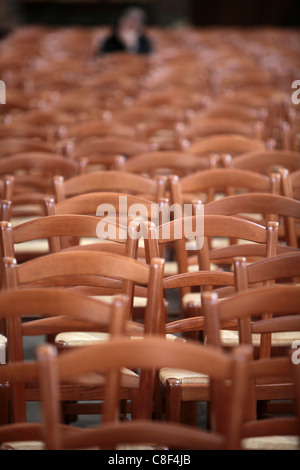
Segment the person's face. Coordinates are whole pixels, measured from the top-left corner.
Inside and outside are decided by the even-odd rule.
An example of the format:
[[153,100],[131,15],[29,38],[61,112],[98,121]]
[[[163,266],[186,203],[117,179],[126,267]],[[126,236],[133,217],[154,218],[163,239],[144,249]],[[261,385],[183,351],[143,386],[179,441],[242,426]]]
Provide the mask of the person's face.
[[142,26],[140,22],[133,18],[123,18],[120,22],[119,26],[119,30],[122,31],[132,31],[138,34],[140,33],[141,29]]
[[135,48],[138,40],[138,36],[139,36],[141,30],[140,26],[140,22],[137,21],[133,18],[125,18],[123,19],[122,19],[119,25],[118,31],[118,35],[121,40],[126,46],[128,48]]

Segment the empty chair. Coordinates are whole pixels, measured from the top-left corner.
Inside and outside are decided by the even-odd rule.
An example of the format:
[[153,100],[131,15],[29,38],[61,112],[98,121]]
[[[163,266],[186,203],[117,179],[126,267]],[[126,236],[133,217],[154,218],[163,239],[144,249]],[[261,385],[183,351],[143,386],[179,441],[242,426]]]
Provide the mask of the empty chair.
[[254,123],[261,120],[262,116],[259,110],[252,108],[248,105],[246,106],[242,104],[232,103],[224,103],[216,101],[212,106],[199,112],[194,116],[193,120],[194,122],[199,121],[199,122],[204,118],[216,118],[237,119],[242,122],[249,123]]
[[[240,324],[239,333],[239,342],[245,344],[253,344],[253,333],[261,337],[265,334],[269,335],[274,333],[291,331],[295,333],[299,332],[299,297],[300,291],[298,286],[282,286],[278,285],[252,289],[241,292],[219,302],[216,294],[205,293],[203,297],[203,305],[206,321],[207,344],[222,347],[222,323],[237,318]],[[261,355],[260,380],[253,383],[253,389],[249,396],[249,411],[252,407],[252,420],[256,415],[256,402],[260,400],[276,400],[297,398],[293,384],[290,380],[279,376],[275,381],[269,378],[269,382],[265,375],[271,377],[274,370],[271,362],[268,370],[268,363],[263,361],[271,356]],[[283,355],[291,362],[290,353]],[[269,312],[269,316],[264,318],[265,312]],[[259,360],[256,368],[259,370]]]
[[67,126],[61,126],[58,131],[59,138],[63,140],[68,139],[81,140],[89,137],[93,137],[114,136],[128,138],[134,138],[136,135],[135,131],[132,127],[116,121],[112,119],[108,120],[98,120],[89,120],[71,125]]
[[[1,380],[22,381],[22,377],[40,378],[43,403],[44,422],[31,427],[27,436],[22,433],[22,423],[0,428],[1,443],[10,445],[8,441],[30,439],[41,436],[41,428],[46,431],[44,443],[46,449],[56,449],[97,448],[114,449],[127,444],[136,445],[142,443],[153,449],[157,446],[172,448],[215,449],[240,449],[241,414],[247,393],[243,385],[249,366],[247,359],[249,354],[248,350],[237,351],[232,355],[226,355],[209,347],[204,347],[197,344],[183,344],[167,341],[159,337],[153,338],[148,337],[140,341],[133,341],[120,338],[100,345],[82,349],[55,357],[54,352],[50,347],[40,348],[38,352],[38,362],[33,363],[30,368],[25,364],[16,364],[15,370],[23,372],[18,377],[8,365],[1,367]],[[186,426],[152,421],[150,416],[153,405],[154,371],[166,366],[175,367],[189,367],[197,372],[206,373],[216,385],[213,389],[214,411],[218,417],[213,430],[209,432]],[[73,432],[71,427],[61,427],[59,410],[57,406],[57,392],[60,381],[72,381],[91,370],[108,373],[112,370],[115,374],[115,378],[105,396],[104,408],[109,410],[110,419],[95,428]],[[119,387],[118,377],[121,367],[138,368],[141,372],[137,400],[137,417],[130,422],[120,423],[117,418]],[[227,394],[221,397],[218,393],[218,383],[226,382]],[[221,417],[229,416],[223,423],[227,423],[226,427],[220,425]]]
[[10,137],[1,139],[1,151],[0,155],[3,157],[8,157],[17,153],[28,152],[42,152],[53,153],[53,146],[46,142],[38,140],[34,138],[17,138]]
[[255,171],[265,174],[268,174],[281,168],[285,168],[292,172],[300,169],[300,157],[299,153],[285,150],[269,149],[264,149],[266,150],[250,151],[250,152],[231,159],[227,157],[224,160],[224,164],[226,164],[233,168]]
[[53,195],[53,187],[52,178],[56,175],[60,175],[66,178],[80,174],[84,172],[87,164],[87,159],[82,159],[77,162],[59,155],[42,152],[26,152],[11,156],[0,161],[0,174],[14,176],[10,186],[10,193],[7,195],[12,204],[11,213],[11,217],[22,217],[40,215],[44,215],[43,199],[45,195]]
[[299,450],[300,446],[299,419],[299,398],[300,394],[299,385],[299,372],[298,357],[295,350],[292,354],[292,361],[290,357],[266,360],[261,365],[259,360],[254,362],[251,369],[250,379],[258,384],[260,380],[273,382],[277,378],[281,381],[283,377],[288,381],[293,383],[293,390],[295,399],[292,402],[289,412],[285,415],[280,416],[272,415],[274,416],[267,415],[265,419],[249,420],[244,422],[242,432],[243,440],[242,438],[241,447],[246,450]]
[[50,132],[38,125],[28,124],[21,122],[15,122],[8,124],[2,124],[0,127],[0,135],[1,139],[10,138],[34,138],[39,139],[43,141],[50,141],[52,137]]
[[[102,166],[109,168],[113,167],[114,161],[116,155],[123,155],[129,157],[142,153],[149,152],[151,149],[151,144],[144,142],[121,137],[107,136],[109,137],[88,138],[78,142],[67,141],[65,149],[66,154],[73,158],[77,159],[81,157],[87,157],[89,161],[89,167],[93,168],[96,166],[98,168]],[[60,149],[62,144],[58,144]]]
[[274,219],[275,217],[280,223],[280,218],[284,219],[279,236],[285,241],[288,246],[298,248],[298,242],[295,227],[295,222],[300,216],[300,205],[298,200],[275,194],[249,193],[251,194],[242,194],[225,197],[208,203],[205,207],[206,214],[240,215],[245,216],[252,214],[257,214],[256,219],[258,223],[264,223],[265,215],[268,214]]
[[[128,298],[119,296],[113,299],[111,303],[99,301],[80,294],[74,293],[58,288],[39,288],[11,290],[1,293],[0,312],[1,320],[5,322],[7,333],[6,352],[3,363],[11,364],[24,361],[24,349],[26,345],[26,338],[30,336],[41,336],[60,333],[67,330],[84,331],[88,328],[92,331],[105,331],[111,335],[120,333],[127,334],[125,320]],[[38,391],[38,383],[32,383],[26,386],[26,394],[24,385],[14,385],[10,383],[1,382],[1,423],[26,421],[26,401],[35,401],[39,398]],[[87,382],[81,385],[74,385],[73,390],[66,383],[64,389],[63,396],[66,401],[69,397],[80,396],[80,392],[92,396],[92,391]],[[138,377],[128,371],[128,380],[137,381]],[[95,396],[101,396],[101,380],[98,381],[99,389],[95,392]],[[41,339],[39,344],[43,344],[46,339]],[[95,384],[97,384],[96,376],[94,378]]]
[[0,175],[11,175],[15,176],[14,181],[14,194],[19,193],[28,193],[37,191],[46,194],[53,193],[52,181],[51,176],[60,175],[66,179],[84,172],[88,160],[83,159],[78,161],[68,159],[60,155],[41,152],[27,152],[14,155],[7,159],[2,159],[0,167]]
[[[247,263],[245,257],[236,257],[233,259],[234,281],[234,288],[227,288],[215,289],[219,297],[230,296],[234,291],[239,292],[252,288],[251,289],[268,285],[290,285],[297,284],[300,272],[299,261],[299,251],[283,253],[274,256],[258,260],[251,263]],[[277,354],[290,348],[293,341],[300,339],[298,332],[291,333],[287,332],[276,332],[271,335],[266,333],[261,337],[258,335],[252,335],[252,343],[255,348],[255,355],[260,355],[264,357],[270,356],[271,352]],[[231,346],[238,343],[239,336],[237,331],[222,330],[222,340],[224,344]],[[240,321],[240,328],[248,328],[246,322]],[[269,314],[265,314],[265,319],[269,319]]]
[[86,193],[110,191],[139,195],[157,202],[166,195],[166,189],[167,183],[166,178],[162,177],[153,178],[147,178],[141,175],[130,172],[123,172],[111,170],[101,171],[90,172],[83,175],[65,180],[62,176],[54,178],[54,196],[57,203],[67,198]]
[[190,153],[200,156],[208,156],[212,154],[228,154],[235,158],[237,156],[249,152],[257,150],[262,150],[266,149],[266,143],[260,140],[233,134],[217,134],[219,135],[210,136],[191,143],[187,148]]
[[112,237],[116,239],[118,236],[118,225],[122,227],[126,230],[130,221],[137,223],[144,220],[152,220],[155,224],[159,224],[160,214],[160,204],[144,198],[130,194],[117,192],[97,192],[95,193],[86,193],[71,197],[56,204],[53,198],[45,198],[45,204],[48,215],[76,214],[89,215],[100,217],[98,235],[99,239],[109,239],[111,232],[109,233],[107,223],[111,228],[114,223],[116,227]]
[[231,168],[216,168],[207,170],[199,171],[181,178],[172,175],[169,177],[171,197],[172,202],[182,204],[187,203],[191,203],[195,200],[199,200],[203,203],[209,202],[217,196],[228,195],[243,192],[252,192],[275,193],[279,194],[280,190],[280,177],[277,173],[269,176],[260,174],[247,170],[229,169]]
[[[126,294],[129,300],[126,309],[126,319],[132,319],[133,294],[137,286],[147,290],[143,294],[147,299],[144,318],[144,334],[155,333],[163,321],[162,314],[162,292],[161,281],[163,274],[163,260],[154,259],[149,266],[125,256],[104,252],[91,253],[78,251],[76,252],[62,252],[43,256],[19,265],[13,258],[4,258],[5,273],[5,285],[8,290],[16,288],[23,289],[34,287],[63,287],[87,295],[100,296],[100,300],[105,300],[104,295],[113,295]],[[94,344],[108,339],[108,335],[98,334],[85,328],[85,334],[79,334],[79,338],[71,331],[65,331],[55,337],[55,343],[58,348],[68,348],[78,346]],[[75,397],[74,400],[80,399]]]
[[198,121],[195,115],[195,119],[191,119],[189,123],[177,132],[182,139],[187,139],[192,142],[207,137],[220,134],[232,134],[239,135],[250,138],[262,138],[262,133],[263,125],[249,123],[241,121],[237,119],[219,118],[210,117],[199,120]]
[[[47,254],[61,251],[68,245],[67,241],[70,236],[72,240],[76,240],[77,245],[71,244],[71,249],[102,251],[107,251],[129,255],[131,240],[129,236],[130,228],[115,226],[116,235],[113,244],[111,239],[107,242],[99,239],[98,234],[99,217],[79,214],[63,214],[44,217],[39,217],[19,224],[13,227],[10,222],[4,221],[0,223],[1,231],[1,237],[0,244],[2,257],[12,257],[17,259],[19,263]],[[140,247],[138,254],[140,258],[145,259],[144,251]],[[2,279],[3,266],[1,268],[1,277]]]
[[[276,222],[269,222],[267,227],[242,219],[225,215],[211,215],[204,213],[204,215],[198,215],[187,217],[178,217],[157,227],[148,223],[143,223],[141,235],[145,237],[145,247],[147,259],[159,256],[164,256],[164,247],[172,242],[174,247],[176,266],[170,268],[166,261],[165,277],[176,274],[182,274],[191,271],[202,271],[206,272],[214,269],[211,264],[215,262],[226,265],[232,265],[233,258],[242,252],[251,262],[251,256],[255,256],[258,245],[260,257],[266,257],[275,256],[277,249],[277,241],[278,227]],[[233,245],[228,244],[227,248],[210,250],[206,239],[219,237],[232,238],[241,240],[245,243]],[[194,306],[202,303],[198,292],[195,297],[190,295],[190,289],[183,285],[180,289],[182,313],[188,308],[190,301]],[[203,290],[210,287],[203,285]]]
[[157,175],[177,174],[180,176],[195,172],[193,171],[208,169],[217,165],[218,159],[214,157],[208,158],[203,158],[193,155],[189,152],[159,150],[161,151],[147,152],[141,155],[137,155],[129,158],[130,159],[119,159],[115,160],[115,165],[118,170],[142,174],[152,176]]

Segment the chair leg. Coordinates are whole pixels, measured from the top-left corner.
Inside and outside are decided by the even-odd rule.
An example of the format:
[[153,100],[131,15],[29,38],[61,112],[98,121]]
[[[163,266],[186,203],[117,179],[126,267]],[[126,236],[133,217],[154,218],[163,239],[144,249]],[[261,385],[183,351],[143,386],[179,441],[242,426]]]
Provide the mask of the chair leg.
[[173,422],[180,422],[181,418],[181,384],[178,380],[171,378],[172,379],[167,379],[166,383],[165,392],[165,404],[166,420]]
[[63,420],[64,424],[70,424],[76,422],[78,418],[78,416],[74,414],[69,414],[68,410],[67,409],[69,404],[76,404],[76,401],[64,401],[66,402],[62,402],[62,412]]
[[10,384],[7,382],[3,384],[0,384],[0,425],[8,424],[10,421]]
[[257,418],[260,419],[265,419],[270,418],[271,415],[270,414],[268,411],[268,401],[264,401],[258,401],[257,404]]
[[187,405],[188,405],[187,408],[188,413],[187,418],[187,423],[192,426],[197,426],[197,402],[188,402]]

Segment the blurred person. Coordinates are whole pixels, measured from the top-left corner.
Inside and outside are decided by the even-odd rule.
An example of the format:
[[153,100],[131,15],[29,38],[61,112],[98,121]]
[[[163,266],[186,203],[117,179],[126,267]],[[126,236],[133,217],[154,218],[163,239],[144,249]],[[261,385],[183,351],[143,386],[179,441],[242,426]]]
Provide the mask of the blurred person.
[[18,5],[16,0],[0,0],[0,39],[3,38],[13,31],[18,25],[20,22],[20,13]]
[[141,54],[148,54],[152,51],[152,46],[151,42],[145,33],[145,15],[144,11],[138,8],[130,8],[124,12],[118,21],[117,25],[113,29],[112,33],[106,38],[104,40],[100,48],[100,53],[103,54],[118,52],[125,52]]

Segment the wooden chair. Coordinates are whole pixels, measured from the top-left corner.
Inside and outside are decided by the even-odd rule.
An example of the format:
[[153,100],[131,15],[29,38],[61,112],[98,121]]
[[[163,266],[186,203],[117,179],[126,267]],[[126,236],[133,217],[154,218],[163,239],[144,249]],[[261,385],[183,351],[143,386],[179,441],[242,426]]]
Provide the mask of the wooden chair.
[[[95,216],[76,214],[63,214],[36,218],[17,225],[13,227],[10,222],[1,222],[1,240],[0,244],[2,257],[12,257],[17,259],[19,263],[44,255],[60,251],[66,247],[66,237],[76,238],[78,245],[71,245],[72,250],[108,251],[120,254],[124,254],[129,253],[129,247],[131,240],[129,236],[131,228],[117,226],[115,227],[116,235],[115,239],[106,242],[98,238],[97,233],[99,218]],[[141,259],[145,259],[144,251],[140,248],[137,254]]]
[[[299,263],[299,252],[289,252],[278,254],[275,256],[258,260],[251,263],[247,263],[245,257],[235,257],[233,260],[233,266],[235,282],[234,288],[227,288],[215,289],[219,297],[223,298],[232,295],[235,291],[240,292],[247,289],[261,287],[265,285],[290,285],[297,284],[300,272]],[[271,345],[271,336],[266,334],[260,339],[256,334],[252,338],[255,356],[268,357],[272,353],[277,355],[283,351],[286,353],[286,349],[290,347],[293,340],[298,340],[297,332],[293,334],[287,333],[273,333]],[[229,346],[238,343],[238,333],[235,331],[222,331],[222,341]],[[248,328],[241,323],[241,328]],[[268,319],[268,313],[264,316]]]
[[255,171],[264,174],[268,174],[281,168],[284,168],[293,171],[299,170],[300,166],[300,156],[298,152],[273,149],[266,149],[262,151],[255,151],[247,153],[231,159],[227,157],[223,160],[223,165],[228,165],[233,168]]
[[32,138],[15,138],[12,137],[8,138],[4,138],[1,140],[2,144],[0,156],[4,157],[8,157],[17,153],[28,152],[42,152],[53,153],[53,147],[49,143],[45,142]]
[[[205,270],[201,271],[181,273],[165,277],[163,281],[163,288],[167,299],[172,291],[188,289],[193,291],[193,302],[190,306],[186,300],[184,307],[184,313],[178,318],[167,317],[166,325],[164,330],[166,334],[176,335],[183,340],[194,343],[195,341],[203,343],[203,336],[205,328],[204,317],[201,317],[201,291],[213,288],[233,288],[234,284],[234,277],[233,273],[220,271],[210,271]],[[205,375],[192,372],[190,368],[184,369],[178,367],[174,368],[162,368],[159,373],[161,403],[158,413],[164,420],[172,422],[182,422],[197,425],[198,415],[197,411],[199,402],[205,402],[210,403],[210,394],[209,383]]]
[[75,159],[83,157],[87,157],[89,161],[89,167],[93,168],[101,166],[101,165],[107,168],[111,168],[114,164],[115,155],[123,155],[129,157],[142,153],[145,153],[151,151],[151,145],[146,142],[134,140],[126,138],[117,137],[111,136],[113,137],[103,137],[86,139],[78,142],[78,143],[70,141],[66,142],[65,150],[62,146],[62,142],[58,144],[58,150],[64,152],[69,156]]
[[154,121],[159,122],[161,125],[170,123],[175,124],[182,115],[174,115],[173,111],[163,110],[154,110],[152,106],[146,105],[134,105],[127,108],[116,111],[113,113],[113,117],[118,120],[133,126],[142,123],[148,124]]
[[118,137],[127,138],[135,138],[136,136],[135,130],[132,127],[119,122],[113,119],[106,120],[89,120],[71,125],[67,126],[61,126],[58,131],[59,138],[63,140],[68,139],[80,140],[92,137],[114,136]]
[[[238,292],[253,287],[258,287],[262,285],[268,285],[272,284],[276,285],[297,284],[300,272],[299,263],[299,252],[294,253],[285,253],[267,259],[263,259],[247,265],[245,258],[240,257],[234,258],[234,267],[236,282],[236,289]],[[283,333],[273,335],[271,343],[271,335],[263,335],[260,341],[260,349],[259,353],[261,357],[265,357],[270,356],[272,346],[272,351],[277,349],[289,347],[292,341],[298,338],[296,332],[293,336]]]
[[[120,254],[108,251],[69,250],[38,257],[18,265],[14,258],[4,258],[4,282],[5,290],[16,287],[25,288],[38,285],[43,286],[64,286],[75,291],[84,293],[105,299],[108,294],[109,299],[120,291],[128,296],[130,300],[130,307],[128,311],[128,318],[132,316],[133,298],[135,293],[147,299],[143,320],[149,317],[149,311],[156,307],[156,314],[160,313],[162,298],[158,293],[157,298],[150,303],[150,295],[157,295],[152,293],[152,278],[149,274],[156,270],[160,273],[155,279],[155,292],[160,290],[159,278],[162,274],[164,265],[163,261],[158,262],[156,268],[151,268],[153,260],[148,264],[135,259],[134,256]],[[121,268],[124,262],[124,272],[120,273],[117,268],[118,261]],[[104,266],[106,261],[112,265],[105,271]],[[69,267],[61,265],[72,259]],[[90,266],[84,266],[84,262],[89,262]],[[48,272],[43,269],[49,264]],[[19,273],[24,272],[24,276]]]
[[16,123],[5,124],[1,124],[0,129],[0,137],[5,139],[6,138],[34,138],[39,139],[46,142],[50,142],[52,137],[50,133],[49,133],[44,129],[40,126],[36,125],[14,122]]
[[[164,320],[162,316],[163,307],[162,303],[163,299],[161,287],[161,281],[163,274],[163,260],[153,260],[149,266],[128,257],[110,253],[100,252],[95,253],[76,251],[78,252],[62,252],[43,256],[19,265],[13,258],[4,258],[5,272],[5,285],[8,290],[17,288],[21,290],[33,287],[63,287],[87,295],[99,296],[109,294],[114,296],[120,294],[126,294],[129,300],[125,319],[131,319],[133,302],[133,294],[136,287],[140,286],[146,289],[147,304],[144,319],[144,334],[155,332]],[[88,345],[108,339],[107,335],[93,333],[80,335],[79,342],[76,334],[74,339],[74,333],[68,331],[55,337],[54,342],[58,349]],[[73,415],[78,407],[71,404],[71,409],[66,406],[66,415]],[[69,400],[80,400],[80,396],[75,396]]]
[[147,175],[153,177],[158,174],[160,175],[177,174],[180,176],[192,173],[195,171],[204,170],[217,166],[218,161],[217,157],[205,158],[198,157],[188,152],[184,152],[161,150],[162,151],[149,152],[131,157],[128,159],[121,158],[115,160],[115,165],[118,170]]
[[[225,215],[210,215],[205,213],[204,215],[196,215],[188,217],[176,217],[172,220],[156,227],[148,223],[143,223],[141,234],[145,239],[145,247],[148,259],[159,256],[164,257],[164,247],[171,243],[175,244],[176,264],[176,269],[170,269],[166,261],[165,279],[175,274],[181,275],[190,271],[210,271],[212,262],[232,264],[234,257],[239,255],[244,249],[244,256],[251,261],[251,251],[255,252],[257,243],[261,247],[260,256],[269,257],[276,255],[278,227],[276,222],[271,222],[265,227],[247,220]],[[191,307],[194,311],[195,306],[200,306],[200,294],[190,296],[191,290],[182,285],[180,290],[181,306],[181,314]],[[242,244],[230,245],[222,249],[209,250],[207,239],[214,237],[235,238],[247,242]],[[202,289],[208,289],[204,285]]]
[[269,85],[273,85],[273,76],[269,71],[260,69],[252,70],[244,70],[232,71],[232,73],[220,77],[220,83],[219,85],[221,89],[238,89],[249,86]]
[[[188,265],[186,247],[181,245],[182,261],[177,274],[168,273],[167,262],[163,284],[166,298],[175,289],[179,290],[180,295],[181,312],[178,320],[171,321],[171,317],[167,317],[165,332],[182,335],[195,340],[203,337],[204,326],[201,302],[202,292],[209,290],[215,290],[226,297],[234,292],[235,282],[233,273],[220,270],[211,270],[208,252],[205,246],[198,250],[193,260],[196,264],[196,270],[190,270]],[[160,372],[161,393],[163,402],[162,409],[168,420],[175,421],[186,420],[195,424],[196,416],[195,408],[198,401],[210,402],[206,378],[200,375],[191,374],[187,371],[167,369]],[[264,256],[269,257],[275,255],[277,242],[276,233],[276,224],[271,223],[267,229],[255,224],[251,226],[247,220],[244,228],[236,218],[228,217],[212,217],[204,214],[204,225],[202,234],[209,237],[222,232],[223,236],[230,236],[234,233],[239,233],[239,237],[264,244]],[[188,232],[188,224],[183,228],[188,219],[176,219],[169,223],[169,227],[160,226],[156,228],[149,226],[145,241],[146,250],[149,249],[149,257],[153,256],[162,255],[160,248],[170,241],[181,242],[178,238],[178,225],[182,225],[181,229],[182,237],[190,238],[192,234]],[[198,216],[192,216],[190,229],[196,230],[195,223]],[[231,253],[234,257],[234,246],[230,246]],[[166,233],[170,234],[166,238]],[[232,326],[236,329],[236,324]]]
[[65,125],[70,125],[76,123],[78,120],[78,118],[75,114],[59,112],[57,110],[47,109],[31,109],[24,113],[19,114],[11,116],[7,120],[13,124],[15,123],[19,124],[20,123],[24,124],[41,126],[45,126],[48,131],[54,136],[57,132],[59,127]]
[[87,165],[87,159],[82,159],[77,162],[59,155],[40,152],[26,152],[11,156],[6,159],[2,159],[0,163],[0,174],[14,176],[14,195],[19,193],[27,195],[29,193],[36,192],[47,194],[53,194],[52,181],[52,176],[59,175],[67,179],[73,176],[81,174],[84,172]]
[[202,139],[197,142],[195,141],[190,144],[187,149],[192,154],[199,156],[208,156],[212,154],[229,154],[234,158],[239,155],[256,150],[266,150],[266,143],[258,139],[248,138],[240,135],[230,134],[218,134],[220,135],[210,136]]
[[[253,333],[260,335],[266,334],[271,337],[272,333],[291,331],[295,332],[299,331],[300,322],[299,315],[299,299],[300,291],[298,286],[282,286],[278,285],[252,289],[239,293],[218,303],[216,294],[205,293],[203,297],[203,306],[205,313],[207,343],[222,348],[221,332],[223,321],[238,319],[240,324],[239,333],[239,342],[245,344],[253,344]],[[295,391],[291,381],[279,378],[267,381],[265,375],[271,376],[274,372],[271,364],[269,373],[267,367],[266,356],[262,356],[260,371],[260,379],[254,383],[254,396],[249,393],[249,411],[252,407],[252,419],[256,418],[256,409],[255,405],[258,400],[270,400],[293,399]],[[274,315],[263,318],[266,311]],[[284,356],[291,362],[290,354]],[[256,368],[259,370],[259,361]]]
[[[213,295],[220,301],[226,297],[234,296],[235,292],[239,292],[250,289],[254,290],[271,282],[277,282],[280,288],[293,282],[294,278],[299,276],[300,271],[299,254],[287,253],[247,264],[245,258],[238,257],[234,259],[234,272],[207,271],[174,275],[164,279],[163,284],[165,290],[185,286],[195,286],[200,287],[214,285]],[[165,412],[168,419],[178,421],[183,419],[189,422],[196,422],[195,405],[192,401],[203,400],[209,402],[206,379],[203,375],[192,374],[188,371],[172,369],[161,370],[162,394],[165,404]],[[277,356],[288,353],[293,343],[299,341],[299,319],[295,318],[296,326],[291,334],[287,328],[283,333],[276,330],[272,335],[266,332],[260,338],[260,334],[253,334],[251,343],[253,347],[255,359],[260,358],[266,360],[271,354]],[[199,341],[199,332],[204,333],[200,337],[204,342],[206,334],[206,320],[202,313],[189,317],[167,322],[165,328],[166,333],[175,334]],[[247,339],[251,329],[248,320],[231,318],[228,317],[222,324],[221,339],[223,346],[226,350],[239,345],[239,334]],[[290,387],[286,387],[277,393],[281,394],[281,398],[290,398]],[[262,314],[266,325],[270,319],[270,314]],[[267,404],[260,400],[260,407]],[[217,288],[222,284],[227,287]],[[198,295],[200,300],[201,290]],[[185,410],[187,403],[189,407]]]
[[246,191],[251,192],[259,192],[280,194],[280,175],[274,174],[269,176],[263,175],[247,170],[243,170],[219,168],[206,170],[199,171],[181,178],[171,175],[169,176],[171,199],[172,203],[177,203],[182,204],[187,203],[191,203],[195,200],[201,200],[203,204],[212,201],[218,195],[228,195]]
[[66,180],[61,176],[54,178],[54,195],[57,203],[65,199],[85,193],[111,191],[139,195],[157,202],[166,195],[166,189],[167,181],[165,177],[156,177],[155,179],[147,178],[141,175],[128,172],[123,172],[112,170],[93,172]]
[[[81,349],[56,357],[52,348],[48,346],[38,349],[38,361],[29,365],[16,363],[13,371],[8,365],[1,367],[1,380],[22,381],[24,377],[36,378],[40,376],[41,392],[43,399],[43,423],[28,427],[28,434],[24,436],[24,423],[0,427],[0,439],[4,448],[9,448],[9,441],[37,438],[41,441],[42,429],[46,434],[43,440],[47,449],[59,449],[94,448],[117,449],[127,445],[134,446],[142,443],[144,447],[154,449],[158,446],[171,449],[239,449],[242,411],[246,398],[245,379],[248,375],[249,364],[247,359],[249,355],[249,348],[236,351],[231,355],[216,351],[210,346],[204,347],[197,344],[183,344],[168,341],[159,337],[147,337],[140,341],[132,341],[119,337],[104,344]],[[165,367],[189,367],[198,372],[207,373],[212,382],[212,393],[215,405],[214,410],[217,416],[215,429],[209,432],[192,427],[177,424],[152,421],[150,416],[152,408],[155,370]],[[60,425],[57,392],[60,381],[73,382],[90,371],[111,372],[115,378],[106,389],[104,406],[108,417],[104,423],[93,429],[72,430],[70,426],[64,428]],[[140,386],[138,392],[138,414],[132,422],[119,422],[116,418],[118,411],[119,381],[120,369],[125,367],[141,369]],[[218,384],[226,382],[227,397],[218,395]],[[226,426],[220,426],[221,416]]]
[[[1,319],[6,321],[7,339],[3,363],[13,364],[18,361],[24,361],[24,346],[27,337],[33,337],[37,335],[43,337],[52,334],[58,334],[64,331],[86,331],[87,327],[91,331],[106,331],[112,336],[122,332],[126,335],[124,316],[126,312],[128,299],[124,296],[115,297],[111,303],[99,301],[88,297],[59,288],[38,288],[29,289],[14,289],[0,293],[1,303],[0,311]],[[26,401],[40,400],[37,382],[26,386],[17,385],[15,386],[10,383],[1,382],[1,423],[26,421]],[[87,382],[80,387],[75,385],[73,390],[65,383],[63,394],[64,399],[68,400],[68,395],[73,396],[83,394],[93,395],[92,387]],[[101,395],[101,380],[98,380],[99,390],[94,390],[94,396]],[[134,380],[138,380],[137,376],[128,372],[134,385]],[[94,377],[96,386],[97,383],[96,377]],[[128,385],[130,382],[130,377],[128,377]],[[41,344],[46,340],[41,339]]]
[[246,450],[299,450],[299,433],[299,398],[300,394],[299,385],[299,367],[297,354],[293,363],[293,357],[294,351],[291,356],[284,358],[272,359],[254,362],[251,368],[250,381],[258,384],[256,388],[260,388],[259,381],[269,381],[280,380],[284,379],[292,384],[294,400],[293,400],[289,411],[281,416],[272,416],[268,415],[265,419],[247,420],[244,422],[242,432],[243,438],[241,443],[241,447]]
[[256,219],[258,223],[264,223],[266,213],[271,217],[279,222],[283,219],[283,223],[280,228],[279,236],[285,241],[288,246],[298,248],[298,242],[295,227],[295,222],[300,216],[300,206],[299,201],[284,196],[273,194],[252,193],[250,194],[242,194],[230,196],[208,203],[205,207],[206,214],[241,215],[247,216],[247,214],[257,214]]
[[3,208],[2,212],[5,211],[3,220],[13,220],[14,224],[23,222],[27,217],[32,218],[38,216],[45,215],[44,200],[44,196],[53,194],[53,187],[52,180],[53,176],[58,174],[68,178],[84,172],[87,164],[87,160],[73,161],[61,156],[48,153],[29,153],[19,154],[3,159],[0,163],[0,174],[9,175],[6,179],[8,185],[9,181],[9,191],[6,196],[5,200],[9,201],[10,207],[10,211],[7,210],[5,201],[1,201]]
[[[160,203],[156,203],[148,199],[126,193],[112,192],[99,192],[97,193],[90,193],[82,194],[68,198],[56,204],[52,198],[45,198],[45,204],[48,215],[78,214],[87,215],[91,215],[101,217],[101,227],[99,228],[98,235],[100,239],[109,239],[109,234],[107,233],[106,222],[111,225],[116,223],[116,230],[118,225],[125,227],[125,232],[129,222],[139,222],[145,220],[153,220],[155,224],[159,223],[160,215]],[[73,245],[78,243],[75,238],[74,242],[71,241]],[[63,246],[65,247],[70,246],[70,244]],[[114,239],[118,235],[113,235]]]
[[241,121],[237,119],[221,118],[208,117],[198,121],[196,116],[190,120],[189,123],[182,127],[182,131],[179,127],[178,133],[180,138],[188,140],[192,142],[207,137],[220,134],[231,134],[240,135],[249,138],[255,138],[262,139],[262,131],[263,125],[249,123]]

